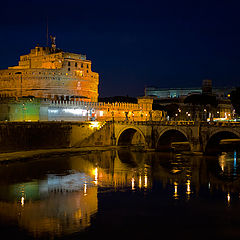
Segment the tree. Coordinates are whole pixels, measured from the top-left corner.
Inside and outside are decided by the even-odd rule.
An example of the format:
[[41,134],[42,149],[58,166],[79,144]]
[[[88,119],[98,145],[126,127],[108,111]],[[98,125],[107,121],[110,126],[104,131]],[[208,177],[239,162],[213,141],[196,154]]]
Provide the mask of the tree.
[[234,108],[236,113],[239,115],[240,115],[240,87],[237,87],[236,90],[234,90],[232,91],[230,96],[231,102]]
[[207,105],[211,105],[212,107],[216,107],[218,105],[217,101],[216,96],[211,95],[199,94],[193,94],[189,95],[189,96],[185,98],[184,102],[185,104],[200,105],[206,106]]

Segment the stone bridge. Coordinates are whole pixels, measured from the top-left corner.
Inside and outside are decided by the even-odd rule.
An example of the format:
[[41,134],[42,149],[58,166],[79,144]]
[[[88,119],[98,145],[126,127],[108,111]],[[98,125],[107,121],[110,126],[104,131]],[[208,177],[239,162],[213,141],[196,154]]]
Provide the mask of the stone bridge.
[[224,139],[234,139],[230,145],[240,144],[240,123],[234,122],[199,122],[185,121],[187,122],[161,121],[157,122],[151,121],[119,121],[97,122],[53,122],[0,122],[0,151],[10,151],[49,148],[81,147],[86,146],[129,146],[133,145],[146,149],[153,149],[164,150],[169,149],[173,146],[183,148],[187,151],[196,152],[210,152],[210,150],[216,150],[219,146],[220,141]]
[[151,121],[143,122],[116,121],[112,122],[107,122],[107,125],[111,126],[108,134],[109,138],[111,136],[112,145],[136,145],[143,146],[148,149],[154,149],[165,150],[170,147],[173,142],[183,142],[188,145],[190,151],[195,152],[207,152],[211,149],[219,146],[220,141],[224,139],[240,139],[240,123],[234,122],[203,122],[183,121],[179,122],[167,121],[155,122]]

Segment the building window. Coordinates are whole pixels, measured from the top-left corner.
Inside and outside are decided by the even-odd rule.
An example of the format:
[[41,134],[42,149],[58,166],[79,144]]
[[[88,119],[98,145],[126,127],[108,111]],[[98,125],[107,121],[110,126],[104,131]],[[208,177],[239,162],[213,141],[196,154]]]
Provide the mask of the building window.
[[83,68],[83,63],[81,63],[81,68]]
[[71,64],[72,63],[68,62],[68,66],[71,66]]
[[87,68],[89,68],[88,65],[87,63]]
[[68,71],[70,71],[70,68],[68,68]]
[[75,62],[75,67],[77,67],[77,62]]

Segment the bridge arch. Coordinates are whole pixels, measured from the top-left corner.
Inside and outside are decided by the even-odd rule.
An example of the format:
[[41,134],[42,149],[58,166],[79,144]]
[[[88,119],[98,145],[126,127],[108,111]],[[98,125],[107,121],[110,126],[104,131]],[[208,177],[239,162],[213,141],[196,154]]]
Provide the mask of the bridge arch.
[[225,149],[221,147],[223,146],[220,146],[220,141],[224,139],[240,139],[240,133],[236,131],[233,129],[222,129],[220,130],[219,130],[212,132],[208,138],[207,142],[205,144],[204,148],[204,152],[208,154],[211,153],[217,152]]
[[156,148],[159,150],[164,151],[168,151],[172,148],[170,148],[172,142],[188,142],[188,137],[186,133],[181,129],[171,128],[167,128],[160,132],[158,139],[156,143]]
[[130,126],[132,127],[126,127],[121,130],[118,135],[116,139],[116,145],[121,146],[129,146],[133,145],[144,146],[146,145],[146,142],[144,134],[140,129],[134,126]]

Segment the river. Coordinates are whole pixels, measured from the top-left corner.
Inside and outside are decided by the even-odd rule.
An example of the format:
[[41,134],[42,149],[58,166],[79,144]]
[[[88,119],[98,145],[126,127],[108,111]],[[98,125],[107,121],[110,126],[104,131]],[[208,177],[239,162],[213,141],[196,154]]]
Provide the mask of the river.
[[1,239],[92,239],[96,238],[111,239],[201,239],[240,239],[240,164],[238,152],[225,152],[215,156],[188,156],[179,154],[151,152],[136,152],[123,149],[72,155],[63,155],[48,157],[26,162],[5,163],[0,166],[0,221]]

